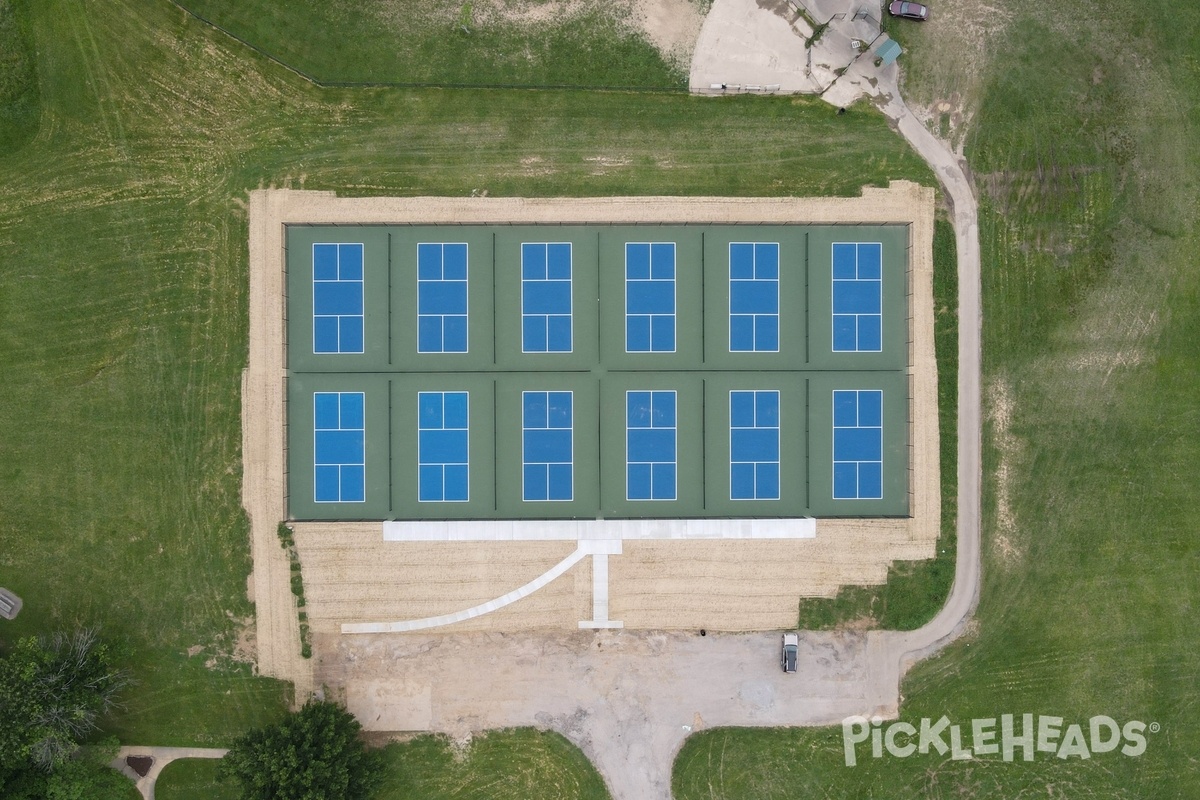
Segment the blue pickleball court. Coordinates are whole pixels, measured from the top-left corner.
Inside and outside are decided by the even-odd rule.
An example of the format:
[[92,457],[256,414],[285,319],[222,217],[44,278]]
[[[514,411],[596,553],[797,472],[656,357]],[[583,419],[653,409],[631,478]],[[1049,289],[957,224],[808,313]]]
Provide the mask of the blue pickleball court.
[[570,243],[521,243],[521,275],[522,353],[571,353],[573,346],[572,289],[572,247]]
[[569,501],[574,498],[573,393],[569,391],[524,391],[522,395],[522,491],[524,501]]
[[883,495],[882,481],[883,453],[883,392],[879,390],[838,390],[833,392],[833,499],[881,499]]
[[418,392],[418,501],[423,502],[465,502],[469,500],[469,397],[466,391]]
[[677,500],[677,397],[675,391],[627,391],[626,399],[626,500]]
[[729,352],[779,352],[780,293],[779,278],[780,247],[778,243],[733,242],[729,246]]
[[364,352],[364,287],[363,270],[364,246],[360,243],[317,243],[312,246],[313,268],[313,354],[360,354]]
[[314,414],[314,498],[317,503],[365,501],[365,395],[360,392],[317,392],[313,394]]
[[625,244],[625,350],[630,353],[673,353],[676,349],[676,244],[672,242],[631,242]]
[[882,245],[878,243],[833,243],[832,248],[832,315],[834,352],[882,352]]
[[735,500],[779,500],[780,494],[780,392],[775,390],[736,390],[730,392],[730,499]]
[[417,295],[418,315],[417,348],[419,353],[468,353],[468,245],[464,243],[422,243],[418,245],[417,264]]

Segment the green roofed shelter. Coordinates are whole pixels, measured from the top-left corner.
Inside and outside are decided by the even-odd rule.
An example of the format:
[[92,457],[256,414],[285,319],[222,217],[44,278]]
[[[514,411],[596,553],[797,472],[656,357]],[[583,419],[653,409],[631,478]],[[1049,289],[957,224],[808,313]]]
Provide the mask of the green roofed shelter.
[[886,66],[895,62],[903,51],[901,47],[896,41],[889,38],[884,35],[884,39],[880,45],[876,48],[875,53],[879,66]]

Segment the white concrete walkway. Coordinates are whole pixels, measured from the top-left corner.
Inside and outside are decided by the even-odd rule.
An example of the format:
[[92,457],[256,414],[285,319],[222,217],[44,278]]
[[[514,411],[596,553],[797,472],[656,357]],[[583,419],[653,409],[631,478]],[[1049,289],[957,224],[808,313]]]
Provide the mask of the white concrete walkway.
[[449,625],[490,613],[520,600],[549,584],[588,556],[592,556],[593,614],[591,619],[579,621],[579,628],[621,628],[622,622],[609,619],[608,556],[622,554],[621,542],[628,540],[807,539],[816,537],[816,520],[812,518],[773,519],[596,520],[496,521],[389,521],[381,523],[384,540],[399,542],[454,541],[578,541],[578,548],[565,559],[532,581],[492,600],[457,612],[412,620],[342,624],[341,633],[353,634],[411,632]]
[[[111,767],[132,780],[144,800],[154,800],[156,782],[163,769],[174,760],[194,758],[201,759],[220,759],[229,751],[225,749],[185,747],[125,746],[120,749],[116,758],[110,763]],[[151,768],[144,777],[137,774],[127,763],[126,758],[139,756],[152,758]]]
[[584,520],[455,521],[440,522],[418,521],[391,521],[382,523],[383,539],[387,541],[582,541],[590,540],[636,541],[695,539],[810,539],[816,536],[817,521],[812,518],[782,518],[778,519],[700,519]]

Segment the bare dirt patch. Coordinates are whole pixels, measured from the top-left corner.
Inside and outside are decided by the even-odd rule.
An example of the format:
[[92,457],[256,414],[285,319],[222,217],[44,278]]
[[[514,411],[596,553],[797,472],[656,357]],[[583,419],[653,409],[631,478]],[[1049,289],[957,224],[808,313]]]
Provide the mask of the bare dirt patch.
[[1023,444],[1011,431],[1014,403],[1012,388],[1005,379],[998,379],[989,388],[987,402],[987,416],[992,425],[994,441],[999,457],[995,473],[996,509],[996,551],[1004,563],[1010,564],[1019,560],[1022,554],[1017,545],[1017,520],[1013,505],[1014,472],[1023,449]]
[[686,71],[690,65],[694,48],[700,32],[706,10],[687,0],[635,0],[633,18],[645,36],[659,51],[667,62]]
[[377,12],[385,23],[395,28],[426,27],[444,28],[448,32],[456,29],[499,25],[530,29],[569,24],[581,18],[599,16],[612,20],[619,30],[640,36],[656,48],[667,63],[686,71],[707,9],[706,4],[684,0],[557,0],[474,0],[468,3],[436,4],[416,10],[408,3],[394,2],[381,4]]
[[256,644],[256,628],[253,617],[248,617],[241,620],[234,643],[232,660],[243,663],[255,663],[257,651]]
[[517,173],[525,177],[540,177],[555,174],[558,170],[546,163],[545,159],[539,156],[528,156],[520,159],[520,167]]
[[592,171],[592,175],[605,175],[612,171],[632,165],[632,159],[628,156],[591,156],[583,159],[593,166]]

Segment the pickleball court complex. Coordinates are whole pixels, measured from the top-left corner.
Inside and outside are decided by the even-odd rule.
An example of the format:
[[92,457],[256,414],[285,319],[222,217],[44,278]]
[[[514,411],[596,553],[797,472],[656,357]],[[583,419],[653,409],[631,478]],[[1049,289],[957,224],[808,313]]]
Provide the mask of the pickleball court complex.
[[903,182],[853,198],[618,198],[584,199],[340,198],[325,192],[265,190],[251,194],[251,353],[244,386],[245,495],[254,533],[256,605],[277,630],[287,627],[291,574],[274,537],[279,519],[291,525],[303,569],[307,619],[313,630],[332,634],[393,633],[451,626],[454,631],[624,627],[748,630],[791,624],[799,596],[830,596],[846,584],[882,582],[894,560],[930,557],[940,525],[936,375],[932,336],[932,192]]
[[902,225],[295,225],[287,228],[288,510],[294,519],[465,520],[896,516],[908,514],[908,236]]

